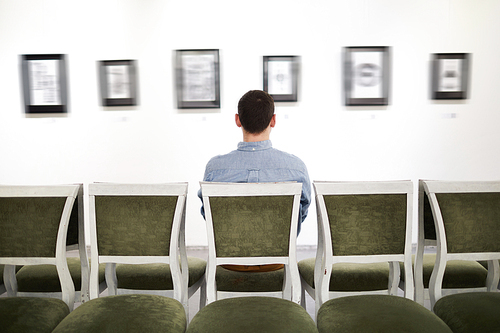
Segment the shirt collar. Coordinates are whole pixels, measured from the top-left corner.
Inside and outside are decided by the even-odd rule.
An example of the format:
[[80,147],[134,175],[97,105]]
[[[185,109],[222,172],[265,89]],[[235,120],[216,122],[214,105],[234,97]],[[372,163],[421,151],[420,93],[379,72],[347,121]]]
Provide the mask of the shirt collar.
[[238,145],[237,149],[241,151],[249,151],[264,150],[272,148],[272,144],[270,140],[264,140],[266,141],[250,142],[239,142]]

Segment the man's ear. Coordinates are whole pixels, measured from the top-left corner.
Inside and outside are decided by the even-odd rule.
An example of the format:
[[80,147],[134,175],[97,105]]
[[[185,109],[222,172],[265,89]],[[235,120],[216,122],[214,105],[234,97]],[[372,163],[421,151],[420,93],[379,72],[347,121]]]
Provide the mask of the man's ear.
[[237,114],[235,114],[235,122],[237,126],[238,127],[242,127],[239,117],[239,115]]
[[271,128],[275,127],[276,123],[276,115],[275,113],[272,117],[271,121],[270,122],[270,126]]

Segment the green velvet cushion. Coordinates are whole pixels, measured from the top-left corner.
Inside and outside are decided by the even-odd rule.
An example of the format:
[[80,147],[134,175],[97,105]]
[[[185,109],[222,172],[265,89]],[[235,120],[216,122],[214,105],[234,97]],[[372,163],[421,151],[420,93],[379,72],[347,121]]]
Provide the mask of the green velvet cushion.
[[284,268],[268,272],[241,272],[228,270],[220,266],[218,266],[216,270],[216,282],[218,291],[249,292],[262,292],[283,291],[283,284]]
[[0,198],[0,257],[55,257],[56,238],[63,209],[65,204],[66,198],[56,197],[40,198]]
[[[118,283],[118,288],[141,290],[173,290],[173,285],[170,269],[170,265],[166,264],[141,264],[137,265],[127,264],[117,264],[116,268],[116,272]],[[197,282],[204,275],[206,266],[206,261],[202,259],[194,257],[188,257],[189,277],[189,286],[191,286]]]
[[101,333],[112,332],[185,332],[187,322],[184,309],[181,303],[171,298],[155,295],[120,295],[97,298],[84,303],[78,307],[59,324],[53,332],[56,333],[65,332],[72,333],[83,332],[88,333],[97,332]]
[[[475,261],[465,260],[452,260],[447,261],[446,268],[443,280],[442,288],[454,289],[463,288],[478,288],[485,287],[486,285],[487,270],[479,263]],[[436,258],[436,254],[430,253],[425,253],[423,260],[423,276],[424,288],[428,288],[430,279]],[[401,279],[404,280],[404,267],[403,263],[400,263],[401,273]]]
[[309,314],[299,305],[287,300],[277,298],[265,297],[242,297],[240,298],[232,298],[220,300],[209,304],[199,311],[194,317],[188,327],[187,333],[194,333],[201,332],[206,333],[215,332],[219,333],[230,332],[248,333],[263,332],[270,332],[275,333],[282,332],[291,333],[296,332],[298,333],[317,332],[314,322]]
[[210,205],[212,214],[217,257],[249,257],[272,256],[288,256],[291,219],[293,196],[263,196],[261,197],[216,197],[210,198]]
[[331,232],[331,238],[334,255],[366,255],[389,254],[400,254],[404,253],[406,222],[406,194],[378,194],[376,195],[334,195],[324,196],[325,204],[327,209]]
[[440,193],[435,195],[438,200],[446,230],[447,248],[448,253],[490,252],[500,252],[500,228],[498,228],[498,224],[500,217],[500,193]]
[[500,332],[500,294],[492,292],[474,292],[472,293],[463,293],[446,296],[438,300],[434,307],[434,311],[455,333],[462,332]]
[[318,312],[317,321],[317,326],[320,333],[327,332],[341,332],[350,333],[357,332],[372,333],[379,332],[432,333],[451,332],[447,325],[438,317],[429,310],[413,301],[399,296],[383,295],[363,295],[361,296],[352,296],[336,298],[328,301],[322,305]]
[[96,196],[96,220],[99,255],[159,256],[168,256],[172,223],[178,196],[128,196],[124,197],[102,196]]
[[[389,265],[386,261],[381,263],[370,263],[366,264],[348,263],[337,263],[332,266],[332,270],[329,287],[329,291],[339,291],[343,292],[352,291],[362,291],[381,290],[388,289]],[[309,258],[300,261],[298,264],[300,273],[303,279],[314,289],[314,272],[315,258]]]
[[[18,286],[18,292],[61,292],[60,282],[58,277],[57,270],[55,265],[26,265],[21,268],[16,275]],[[76,291],[80,291],[81,287],[81,265],[79,257],[67,257],[68,266]],[[105,268],[105,264],[101,264],[99,268],[99,281],[100,283],[104,281]]]
[[38,333],[51,332],[70,312],[68,306],[62,300],[51,298],[27,297],[2,297],[0,300],[0,331],[4,333],[27,333],[34,332]]

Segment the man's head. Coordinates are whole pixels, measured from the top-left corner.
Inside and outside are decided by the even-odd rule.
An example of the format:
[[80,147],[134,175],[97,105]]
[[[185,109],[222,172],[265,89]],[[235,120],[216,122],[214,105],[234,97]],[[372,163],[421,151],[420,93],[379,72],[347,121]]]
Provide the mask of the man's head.
[[258,134],[264,132],[270,124],[274,114],[274,99],[266,92],[258,90],[251,90],[242,96],[238,104],[238,114],[241,125],[246,132],[253,134]]

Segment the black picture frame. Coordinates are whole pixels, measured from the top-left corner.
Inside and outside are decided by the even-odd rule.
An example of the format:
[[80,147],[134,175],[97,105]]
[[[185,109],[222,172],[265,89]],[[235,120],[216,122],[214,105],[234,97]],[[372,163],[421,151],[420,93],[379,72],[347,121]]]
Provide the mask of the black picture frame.
[[263,56],[263,90],[269,93],[273,98],[275,102],[298,102],[298,85],[300,66],[300,56]]
[[133,60],[103,60],[98,62],[100,87],[101,103],[102,106],[135,106],[138,102],[137,67],[137,61]]
[[355,46],[344,48],[343,58],[344,72],[344,94],[346,106],[381,106],[389,104],[389,91],[391,70],[390,51],[390,47],[386,46]]
[[220,108],[220,78],[219,49],[186,49],[184,50],[175,50],[175,57],[176,84],[177,106],[178,109],[195,109]]
[[26,54],[21,56],[21,71],[23,95],[25,113],[30,114],[60,114],[68,112],[68,96],[67,73],[67,58],[65,54]]
[[471,54],[467,53],[436,53],[432,55],[432,83],[431,98],[437,100],[450,99],[448,100],[459,99],[468,99],[468,89],[470,73],[470,66]]

